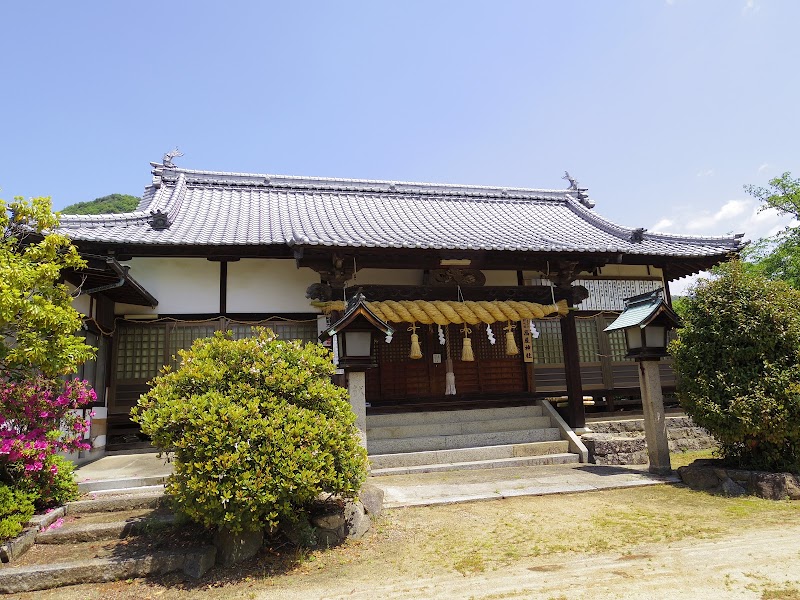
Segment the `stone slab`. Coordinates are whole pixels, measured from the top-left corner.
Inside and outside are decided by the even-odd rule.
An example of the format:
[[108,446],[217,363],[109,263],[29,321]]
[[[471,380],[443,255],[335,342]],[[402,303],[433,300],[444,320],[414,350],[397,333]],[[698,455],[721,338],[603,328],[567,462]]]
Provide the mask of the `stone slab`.
[[23,567],[7,567],[0,570],[0,593],[14,594],[85,583],[100,583],[184,570],[188,576],[200,576],[213,565],[214,548],[202,547],[177,552],[161,551],[150,554],[125,558],[117,557],[113,558],[95,559],[48,565],[35,565]]
[[403,413],[380,415],[368,415],[367,420],[367,428],[401,425],[463,422],[490,419],[500,419],[522,417],[539,417],[543,415],[541,407],[533,405],[525,406],[497,408],[450,411],[438,411]]
[[163,489],[159,491],[149,491],[145,493],[139,493],[133,492],[112,497],[107,497],[69,502],[66,506],[66,514],[70,515],[89,512],[108,512],[137,509],[142,508],[156,508],[166,504],[166,499]]
[[646,468],[628,467],[607,467],[595,465],[573,464],[571,465],[503,468],[453,473],[436,473],[393,475],[371,478],[370,482],[382,488],[385,493],[385,508],[457,503],[520,496],[570,493],[680,482],[679,478],[672,476],[660,476],[649,473]]

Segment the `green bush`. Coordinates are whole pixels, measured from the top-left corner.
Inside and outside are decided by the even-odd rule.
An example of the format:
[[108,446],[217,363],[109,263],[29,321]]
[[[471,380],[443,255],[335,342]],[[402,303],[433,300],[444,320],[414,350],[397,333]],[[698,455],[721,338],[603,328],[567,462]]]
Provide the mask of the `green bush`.
[[18,484],[19,489],[30,493],[36,496],[35,509],[42,510],[63,505],[67,502],[74,500],[79,496],[77,483],[74,476],[74,463],[58,455],[48,455],[44,462],[44,467],[39,471],[27,472],[25,479],[20,480]]
[[0,483],[0,542],[14,537],[22,531],[24,524],[34,515],[34,501],[35,495],[24,491],[12,488]]
[[154,380],[151,390],[141,398],[131,414],[160,450],[174,452],[174,473],[166,487],[178,508],[194,520],[210,527],[221,527],[236,531],[275,527],[281,522],[298,522],[320,492],[354,497],[366,477],[366,453],[360,445],[346,391],[329,381],[334,369],[329,351],[316,344],[281,341],[270,330],[259,330],[254,338],[232,340],[222,334],[196,341],[189,351],[181,351],[182,363],[176,371],[166,370]]
[[800,472],[800,293],[781,282],[770,281],[747,272],[739,262],[723,265],[717,278],[700,284],[687,300],[682,314],[684,325],[671,347],[678,384],[678,393],[682,406],[697,424],[707,429],[719,442],[721,455],[733,466],[765,470]]

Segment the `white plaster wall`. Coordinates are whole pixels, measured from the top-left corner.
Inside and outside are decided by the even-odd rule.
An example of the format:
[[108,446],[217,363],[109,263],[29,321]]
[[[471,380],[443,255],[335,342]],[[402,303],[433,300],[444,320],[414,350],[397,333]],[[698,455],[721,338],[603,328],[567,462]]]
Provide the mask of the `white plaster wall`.
[[348,281],[348,286],[366,285],[370,284],[379,285],[422,285],[423,279],[423,270],[407,269],[382,269],[367,268],[357,271],[355,278]]
[[147,258],[141,257],[122,263],[130,267],[130,275],[158,300],[158,305],[155,309],[119,303],[115,304],[115,314],[174,314],[219,313],[219,263],[200,258],[183,258],[177,257]]
[[[72,299],[72,307],[83,315],[85,316],[92,317],[93,315],[89,315],[91,304],[89,295],[82,295]],[[77,289],[72,284],[66,284],[71,294]]]
[[318,312],[310,304],[310,300],[305,297],[307,286],[320,281],[319,274],[310,268],[304,267],[297,269],[294,259],[244,259],[228,263],[227,303],[227,311],[231,313],[289,313]]
[[517,271],[482,270],[482,271],[486,278],[486,282],[485,285],[490,286],[518,286]]

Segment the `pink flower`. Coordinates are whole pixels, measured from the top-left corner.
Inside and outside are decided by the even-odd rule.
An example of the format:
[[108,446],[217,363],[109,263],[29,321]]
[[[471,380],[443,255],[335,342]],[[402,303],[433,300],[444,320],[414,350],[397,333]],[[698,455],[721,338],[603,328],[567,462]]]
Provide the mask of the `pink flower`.
[[50,466],[50,470],[49,468],[51,474],[56,475],[58,472],[58,467],[54,464]]

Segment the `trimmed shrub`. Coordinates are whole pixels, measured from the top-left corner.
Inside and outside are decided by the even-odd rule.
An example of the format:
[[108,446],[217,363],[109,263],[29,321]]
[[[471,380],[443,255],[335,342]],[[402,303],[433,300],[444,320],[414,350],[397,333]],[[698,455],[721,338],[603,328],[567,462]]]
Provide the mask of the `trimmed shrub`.
[[35,495],[21,490],[18,490],[0,483],[0,542],[14,537],[22,531],[24,525],[34,514],[34,502]]
[[800,293],[781,282],[772,281],[747,273],[740,263],[732,262],[720,268],[719,277],[700,283],[687,300],[682,314],[684,326],[671,346],[678,383],[678,393],[682,406],[698,425],[708,430],[719,441],[721,456],[734,466],[760,470],[800,472]]
[[164,370],[131,413],[159,449],[174,453],[174,473],[166,488],[179,510],[208,527],[221,527],[235,532],[277,527],[280,522],[296,522],[306,517],[306,511],[321,492],[354,497],[366,477],[366,452],[361,446],[346,391],[329,381],[334,369],[329,352],[320,345],[278,340],[273,332],[262,329],[253,337],[235,341],[222,334],[195,341],[190,351],[181,351],[182,363],[176,371]]

